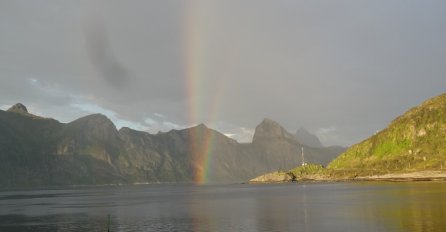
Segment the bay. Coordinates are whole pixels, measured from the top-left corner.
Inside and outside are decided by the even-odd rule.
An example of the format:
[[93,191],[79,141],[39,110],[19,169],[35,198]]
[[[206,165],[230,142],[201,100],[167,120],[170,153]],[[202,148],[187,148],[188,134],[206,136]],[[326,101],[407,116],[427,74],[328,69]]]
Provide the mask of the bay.
[[349,183],[303,183],[250,185],[246,184],[207,185],[166,184],[127,186],[112,186],[0,192],[0,231],[107,231],[109,214],[111,231],[446,231],[446,182],[351,182]]

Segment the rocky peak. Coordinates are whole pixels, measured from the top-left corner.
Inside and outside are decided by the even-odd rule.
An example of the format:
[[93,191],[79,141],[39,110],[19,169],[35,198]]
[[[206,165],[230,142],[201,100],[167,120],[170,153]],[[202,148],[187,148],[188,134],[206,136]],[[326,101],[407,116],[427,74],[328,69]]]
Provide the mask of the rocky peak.
[[195,129],[204,130],[209,129],[205,124],[201,123],[199,124],[194,127]]
[[296,132],[295,136],[298,141],[308,146],[318,148],[323,146],[319,139],[316,135],[312,134],[307,130],[304,128],[299,128]]
[[189,128],[187,128],[180,130],[171,130],[174,132],[184,133],[188,134],[193,132],[194,133],[202,133],[209,132],[212,130],[205,125],[206,124],[201,123],[197,125]]
[[77,121],[92,124],[96,123],[99,124],[113,124],[113,123],[107,116],[97,113],[99,114],[92,114],[81,118],[75,121]]
[[123,127],[121,128],[120,128],[118,132],[121,134],[129,134],[133,132],[135,130],[128,128],[130,127]]
[[288,139],[295,140],[294,136],[287,131],[278,123],[270,119],[266,118],[257,126],[254,134],[253,141],[254,143],[256,140],[263,139],[274,139],[272,138],[278,139],[276,138],[283,139]]
[[113,130],[117,130],[113,122],[106,116],[102,114],[93,114],[91,115],[90,115],[80,119],[82,121],[93,127],[98,126],[113,128],[115,129]]
[[68,124],[70,127],[75,129],[79,131],[83,131],[84,136],[91,137],[99,138],[107,140],[110,139],[114,139],[118,137],[118,132],[114,124],[109,118],[104,115],[100,114],[92,114],[76,120]]
[[21,104],[22,103],[17,103],[7,110],[7,111],[11,112],[22,113],[26,113],[24,114],[28,113],[28,111],[25,105]]

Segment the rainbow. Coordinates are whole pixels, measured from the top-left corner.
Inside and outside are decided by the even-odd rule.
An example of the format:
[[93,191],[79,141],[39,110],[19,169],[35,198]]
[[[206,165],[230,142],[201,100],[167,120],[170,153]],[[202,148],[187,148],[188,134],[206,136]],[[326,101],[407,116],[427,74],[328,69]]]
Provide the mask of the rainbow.
[[[183,33],[185,41],[184,48],[184,73],[187,101],[187,107],[189,111],[189,124],[194,125],[201,123],[211,124],[216,121],[219,111],[219,107],[224,87],[224,83],[214,83],[219,89],[210,96],[206,96],[204,89],[204,85],[206,81],[207,66],[206,47],[209,40],[206,36],[206,20],[204,15],[208,9],[203,9],[205,1],[193,0],[187,6],[184,18]],[[196,127],[190,131],[190,151],[193,157],[194,163],[194,182],[198,184],[203,184],[207,183],[210,174],[214,135],[210,130],[204,130]]]

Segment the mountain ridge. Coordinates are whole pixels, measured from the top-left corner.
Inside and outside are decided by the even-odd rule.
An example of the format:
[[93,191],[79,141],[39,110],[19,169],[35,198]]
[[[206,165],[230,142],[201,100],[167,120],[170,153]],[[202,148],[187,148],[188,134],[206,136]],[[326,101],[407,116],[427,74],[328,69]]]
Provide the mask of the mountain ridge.
[[[197,170],[208,170],[206,178],[209,182],[236,182],[245,181],[257,175],[277,169],[286,170],[300,163],[299,149],[306,145],[301,144],[279,124],[269,119],[260,124],[256,139],[253,143],[242,144],[202,124],[189,128],[153,134],[124,127],[118,130],[111,120],[102,114],[94,114],[85,116],[68,123],[61,123],[53,119],[34,117],[28,113],[24,114],[15,112],[0,111],[0,188],[32,187],[36,186],[116,184],[175,182],[196,182]],[[338,149],[306,147],[308,159],[319,163],[326,164],[343,150]],[[205,164],[201,161],[205,159],[209,161]]]

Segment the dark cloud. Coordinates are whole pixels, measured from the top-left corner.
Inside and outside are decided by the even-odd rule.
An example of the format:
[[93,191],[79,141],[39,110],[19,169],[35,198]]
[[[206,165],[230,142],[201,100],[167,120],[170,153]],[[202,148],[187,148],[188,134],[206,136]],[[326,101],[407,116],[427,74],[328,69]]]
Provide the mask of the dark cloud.
[[86,45],[86,49],[92,64],[99,75],[102,78],[108,83],[114,87],[119,88],[124,86],[130,79],[130,71],[119,62],[118,58],[114,55],[114,51],[109,42],[109,35],[105,26],[102,20],[96,17],[87,21],[86,26],[85,33]]

